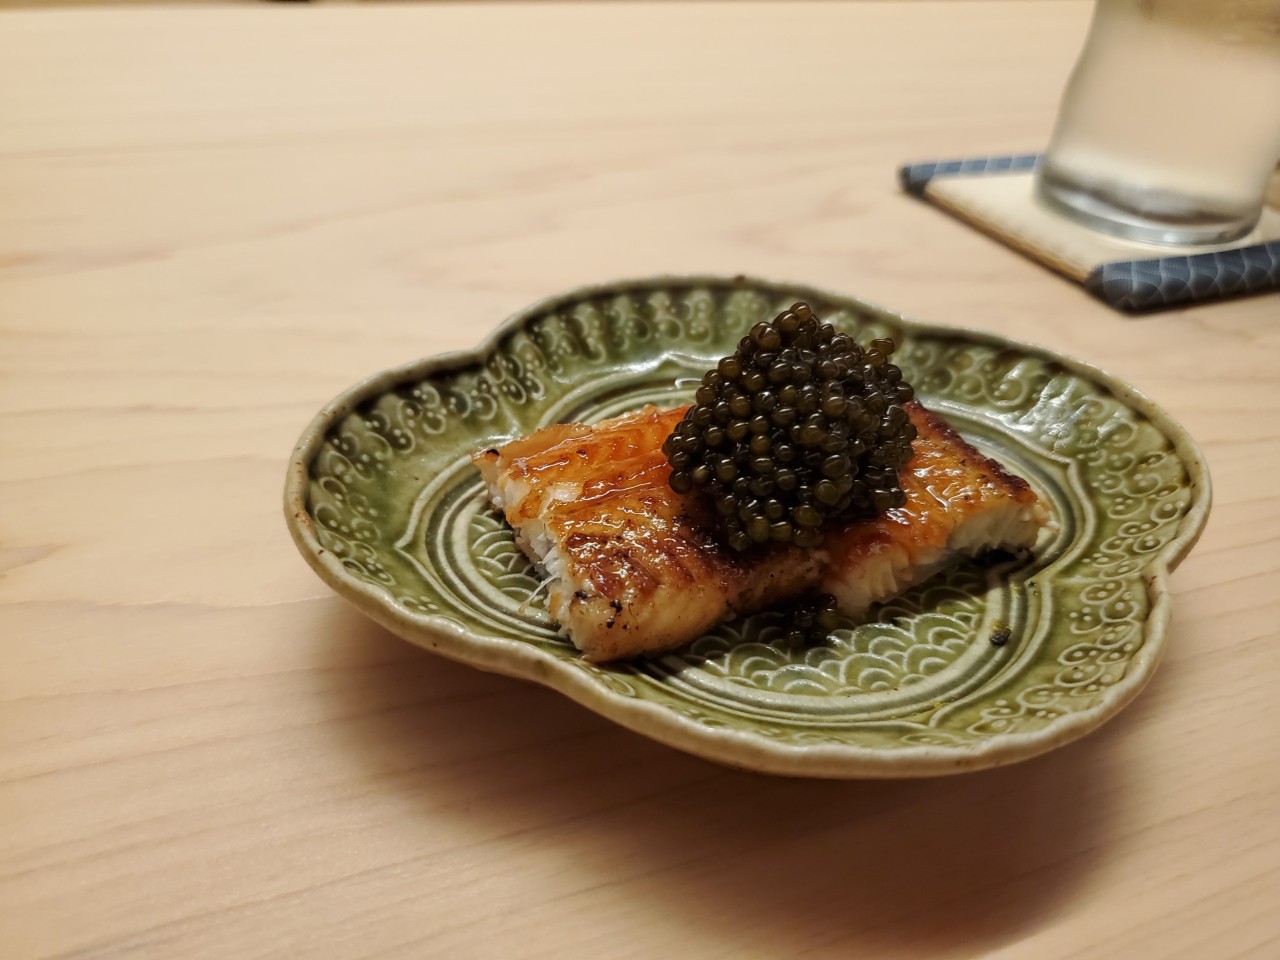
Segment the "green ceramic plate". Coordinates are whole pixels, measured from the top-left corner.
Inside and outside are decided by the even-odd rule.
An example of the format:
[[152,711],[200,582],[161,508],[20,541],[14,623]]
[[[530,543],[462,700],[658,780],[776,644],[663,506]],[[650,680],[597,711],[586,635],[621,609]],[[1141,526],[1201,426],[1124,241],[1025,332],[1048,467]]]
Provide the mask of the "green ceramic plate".
[[[338,397],[308,426],[293,456],[285,493],[287,519],[298,548],[323,580],[376,621],[408,640],[468,664],[544,683],[626,727],[706,758],[765,772],[824,777],[922,776],[1000,765],[1041,753],[1089,732],[1117,712],[1144,686],[1161,654],[1169,611],[1168,574],[1195,542],[1210,508],[1209,478],[1201,455],[1188,435],[1153,403],[1096,369],[1046,351],[986,334],[914,323],[855,299],[796,285],[743,278],[661,277],[581,289],[538,304],[507,320],[478,350],[431,358],[375,376]],[[782,645],[777,617],[765,613],[727,625],[671,655],[603,667],[586,664],[557,633],[538,597],[538,578],[485,498],[469,452],[563,419],[601,419],[647,403],[672,404],[690,398],[696,379],[751,326],[798,299],[807,299],[827,319],[865,339],[891,335],[900,345],[896,359],[928,407],[944,414],[970,441],[1026,478],[1052,507],[1057,526],[1043,534],[1032,562],[957,566],[807,650]]]

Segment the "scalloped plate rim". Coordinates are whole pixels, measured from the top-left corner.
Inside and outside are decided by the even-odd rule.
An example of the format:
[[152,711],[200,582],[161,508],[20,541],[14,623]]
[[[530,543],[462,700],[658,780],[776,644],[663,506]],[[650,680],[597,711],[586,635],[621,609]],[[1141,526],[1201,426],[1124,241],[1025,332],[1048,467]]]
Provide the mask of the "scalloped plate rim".
[[[1044,347],[987,331],[915,320],[863,299],[805,283],[765,279],[742,274],[661,274],[579,286],[538,300],[506,318],[475,348],[429,356],[373,374],[342,392],[322,408],[303,431],[290,459],[284,491],[284,513],[291,536],[307,563],[329,587],[371,619],[403,639],[470,666],[545,685],[623,727],[702,758],[758,772],[792,776],[851,779],[926,777],[1001,766],[1036,756],[1080,738],[1116,715],[1143,689],[1161,659],[1170,612],[1169,575],[1193,548],[1206,524],[1212,501],[1211,479],[1202,452],[1184,428],[1162,408],[1131,385],[1093,365]],[[619,293],[674,285],[731,287],[808,293],[831,302],[851,301],[915,333],[963,338],[1049,360],[1104,387],[1154,424],[1169,440],[1188,474],[1193,495],[1177,534],[1141,571],[1152,606],[1143,624],[1143,641],[1120,681],[1108,688],[1095,706],[1068,715],[1035,732],[1003,734],[972,746],[905,744],[898,750],[873,749],[850,744],[815,743],[799,745],[776,742],[747,730],[705,727],[657,703],[623,696],[591,678],[588,672],[531,644],[478,634],[442,617],[411,612],[393,604],[382,589],[351,576],[318,542],[306,505],[310,480],[308,466],[331,427],[366,401],[403,383],[419,381],[436,372],[484,362],[506,337],[528,321],[563,304]]]

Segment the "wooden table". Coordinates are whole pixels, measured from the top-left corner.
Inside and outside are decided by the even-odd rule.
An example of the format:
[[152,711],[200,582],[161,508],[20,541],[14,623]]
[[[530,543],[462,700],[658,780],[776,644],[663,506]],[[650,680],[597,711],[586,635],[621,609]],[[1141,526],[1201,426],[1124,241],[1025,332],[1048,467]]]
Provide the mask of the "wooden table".
[[[1280,723],[1276,707],[1280,609],[1280,303],[1274,295],[1128,320],[1037,266],[895,190],[900,160],[1037,148],[1088,18],[1082,2],[854,4],[469,5],[86,9],[0,13],[0,956],[184,957],[1183,957],[1280,957]],[[1218,500],[1201,544],[1177,574],[1169,654],[1148,691],[1111,725],[1076,745],[1010,769],[927,782],[794,782],[731,772],[625,733],[552,693],[420,653],[348,610],[294,554],[278,506],[287,454],[312,412],[347,384],[390,364],[475,343],[504,316],[535,298],[581,282],[663,271],[743,271],[809,281],[862,295],[926,320],[991,328],[1086,358],[1135,383],[1186,425],[1208,453]]]

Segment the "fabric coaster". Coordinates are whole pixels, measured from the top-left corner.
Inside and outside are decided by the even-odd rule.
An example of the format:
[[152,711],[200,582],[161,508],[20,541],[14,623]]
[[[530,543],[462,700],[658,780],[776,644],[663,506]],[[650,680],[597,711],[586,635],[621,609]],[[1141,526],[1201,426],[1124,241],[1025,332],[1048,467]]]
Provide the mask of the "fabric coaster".
[[1068,220],[1039,202],[1034,194],[1034,176],[1040,157],[1037,153],[911,164],[899,168],[902,189],[930,202],[963,221],[1084,286],[1087,291],[1112,306],[1125,311],[1141,311],[1280,288],[1280,210],[1268,206],[1254,231],[1233,243],[1210,246],[1178,247],[1143,243],[1110,237]]

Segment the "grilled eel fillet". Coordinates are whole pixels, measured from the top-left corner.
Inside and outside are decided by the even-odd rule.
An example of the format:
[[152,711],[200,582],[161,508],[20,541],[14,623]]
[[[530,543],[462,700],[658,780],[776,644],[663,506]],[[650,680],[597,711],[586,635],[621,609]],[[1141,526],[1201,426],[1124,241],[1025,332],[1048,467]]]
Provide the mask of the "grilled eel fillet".
[[678,495],[668,487],[669,467],[660,448],[688,407],[662,410],[652,406],[593,426],[574,423],[555,425],[473,456],[495,504],[515,531],[518,544],[549,578],[548,609],[588,661],[602,662],[675,648],[696,638],[724,620],[781,603],[806,592],[832,593],[842,611],[853,616],[927,578],[961,554],[975,555],[994,548],[1021,550],[1032,546],[1049,513],[1024,481],[974,450],[941,418],[913,401],[907,411],[918,432],[913,456],[901,474],[906,503],[874,520],[829,529],[823,546],[814,550],[776,543],[740,554],[717,541],[712,512],[699,494]]

